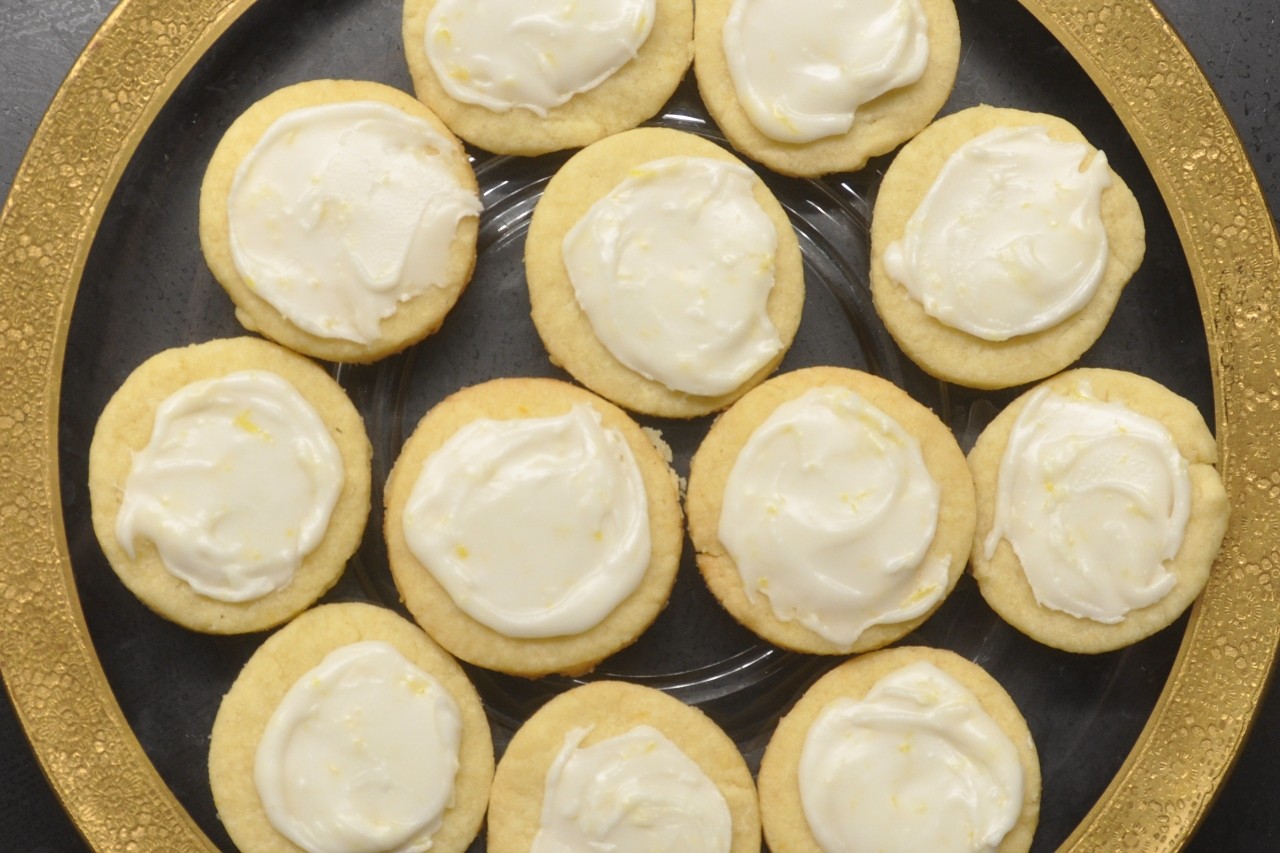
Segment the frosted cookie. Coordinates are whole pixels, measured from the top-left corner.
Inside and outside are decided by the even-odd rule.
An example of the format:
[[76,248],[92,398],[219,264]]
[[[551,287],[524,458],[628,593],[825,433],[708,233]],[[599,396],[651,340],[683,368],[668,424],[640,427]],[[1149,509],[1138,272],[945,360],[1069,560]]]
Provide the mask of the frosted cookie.
[[445,853],[464,852],[477,834],[486,809],[494,767],[492,738],[480,698],[459,665],[415,626],[387,610],[363,603],[344,603],[313,609],[267,639],[248,661],[220,705],[209,744],[209,779],[218,815],[238,848],[255,853],[326,853],[337,850],[430,850]]
[[416,94],[464,140],[492,152],[529,156],[586,145],[611,134],[631,128],[657,113],[672,95],[689,66],[693,53],[693,10],[691,0],[609,0],[577,4],[546,0],[405,0],[403,30],[405,52]]
[[971,566],[984,598],[1003,619],[1037,641],[1069,652],[1097,653],[1124,647],[1169,625],[1193,602],[1205,585],[1226,529],[1230,507],[1216,468],[1216,444],[1196,406],[1150,379],[1115,370],[1079,369],[1060,374],[1022,395],[992,421],[980,436],[969,456],[978,499],[978,520]]
[[1039,818],[1041,779],[1037,753],[1027,725],[1010,696],[982,668],[949,651],[919,647],[900,647],[851,659],[815,682],[780,722],[763,756],[758,779],[765,839],[771,849],[793,853],[846,853],[850,851],[992,851],[1018,853],[1029,849]]
[[665,606],[678,566],[684,531],[674,475],[644,432],[620,410],[581,388],[550,379],[498,379],[457,392],[429,410],[403,448],[387,483],[385,529],[391,572],[405,604],[423,628],[457,657],[487,668],[525,676],[589,671],[602,659],[635,641]]
[[491,799],[487,838],[489,853],[545,853],[563,850],[675,850],[709,853],[754,853],[761,847],[757,795],[748,769],[734,742],[703,713],[658,690],[628,683],[603,681],[587,684],[559,695],[541,708],[517,731],[497,768]]
[[1137,269],[1145,251],[1144,223],[1136,199],[1105,159],[1072,125],[1055,116],[982,106],[942,118],[902,149],[885,175],[875,207],[871,232],[871,284],[875,308],[904,353],[930,374],[947,381],[983,389],[1007,387],[1043,378],[1073,363],[1102,333],[1128,280]]
[[304,610],[337,581],[362,537],[369,510],[371,449],[361,418],[341,387],[313,362],[260,339],[238,338],[167,350],[152,357],[134,370],[103,409],[90,447],[89,483],[94,529],[105,556],[124,584],[154,612],[195,631],[224,634],[263,630]]
[[481,209],[475,177],[462,146],[431,112],[406,93],[372,82],[318,80],[285,87],[254,104],[231,125],[214,152],[201,186],[200,241],[210,270],[235,303],[241,324],[299,352],[332,361],[369,362],[400,350],[437,330],[469,281],[475,263],[478,214]]
[[950,431],[931,412],[889,381],[848,368],[816,367],[776,376],[747,394],[718,418],[692,460],[687,499],[689,529],[700,569],[711,591],[740,623],[775,645],[816,655],[861,652],[887,645],[920,625],[949,594],[963,570],[972,544],[975,511],[973,487],[964,457]]
[[695,71],[701,96],[713,118],[737,150],[780,173],[806,177],[861,169],[869,158],[892,150],[927,126],[948,98],[956,76],[960,52],[960,34],[953,0],[879,0],[850,4],[832,0],[814,0],[798,8],[785,0],[699,0],[695,25]]
[[668,417],[693,417],[721,409],[775,370],[795,336],[805,296],[799,245],[785,212],[758,177],[727,152],[702,138],[669,129],[642,128],[602,140],[574,155],[550,181],[531,218],[524,256],[534,323],[552,359],[589,388],[631,410]]

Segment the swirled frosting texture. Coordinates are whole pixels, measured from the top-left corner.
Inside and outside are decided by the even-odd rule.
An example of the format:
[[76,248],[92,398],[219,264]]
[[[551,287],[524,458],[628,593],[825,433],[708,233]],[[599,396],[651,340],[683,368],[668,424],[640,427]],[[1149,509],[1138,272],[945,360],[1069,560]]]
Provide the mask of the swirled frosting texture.
[[733,0],[721,34],[729,72],[738,99],[752,124],[768,137],[782,142],[802,143],[849,132],[859,107],[884,93],[920,80],[929,58],[928,22],[918,0],[812,0],[798,6],[789,0]]
[[848,647],[871,625],[904,621],[923,615],[946,593],[949,564],[946,559],[924,559],[937,529],[941,490],[925,465],[919,442],[891,418],[852,390],[833,386],[813,389],[781,405],[754,431],[736,458],[726,483],[718,536],[736,565],[749,601],[765,596],[778,620],[794,620],[832,642]]
[[268,818],[276,830],[310,853],[418,853],[432,848],[431,838],[453,800],[454,780],[459,764],[462,722],[458,705],[438,680],[403,657],[392,645],[377,641],[363,641],[338,648],[294,683],[270,717],[255,756],[254,781]]
[[1106,624],[1119,623],[1129,611],[1156,603],[1169,593],[1177,580],[1162,564],[1176,555],[1181,546],[1191,508],[1191,486],[1187,463],[1164,425],[1119,403],[1096,400],[1086,390],[1071,398],[1042,387],[1030,397],[1014,425],[1000,463],[993,525],[983,545],[989,559],[1002,537],[1013,547],[1037,601],[1043,606]]
[[157,410],[150,440],[133,458],[115,528],[116,538],[131,558],[136,556],[136,540],[140,535],[153,542],[165,568],[200,594],[220,601],[240,602],[258,599],[289,584],[304,558],[322,541],[345,478],[342,457],[322,418],[291,384],[268,371],[242,371],[189,384],[167,398]]
[[228,220],[233,261],[245,284],[296,326],[316,336],[368,344],[378,339],[380,322],[394,313],[398,305],[431,287],[445,285],[448,256],[460,220],[480,213],[481,205],[474,189],[462,186],[445,155],[458,145],[423,120],[380,101],[352,101],[296,109],[275,120],[243,159],[234,176],[228,200]]
[[798,780],[804,815],[810,830],[826,853],[854,853],[858,851],[962,853],[994,852],[1021,815],[1024,777],[1016,748],[968,689],[930,662],[920,661],[899,669],[880,679],[861,700],[837,699],[824,707],[806,734],[801,754]]
[[575,728],[566,735],[565,744],[547,772],[540,827],[532,846],[532,853],[575,853],[586,850],[614,851],[618,853],[683,850],[704,853],[728,853],[732,840],[732,819],[724,797],[701,768],[656,728],[644,724],[588,747],[579,746],[591,729]]
[[428,59],[441,85],[454,99],[500,112],[521,108],[546,117],[548,110],[568,102],[574,95],[593,89],[634,58],[651,31],[655,15],[655,0],[594,0],[590,2],[565,2],[561,0],[439,0],[432,9],[427,19],[424,48]]
[[776,228],[752,194],[755,176],[743,165],[704,157],[669,157],[645,163],[593,205],[563,239],[564,262],[577,299],[597,338],[624,366],[675,391],[712,397],[735,390],[763,367],[782,349],[781,339],[767,313],[767,301],[775,279]]
[[967,142],[951,155],[905,228],[904,236],[885,247],[884,270],[938,321],[985,340],[998,341],[1049,329],[1081,309],[1095,293],[1108,261],[1108,240],[1101,214],[1101,193],[1112,183],[1105,155],[1084,143],[1053,140],[1042,126],[993,129]]
[[524,638],[576,635],[595,626],[640,585],[652,554],[647,497],[638,467],[623,435],[602,425],[598,412],[580,403],[561,416],[510,420],[478,419],[464,426],[427,459],[409,497],[402,525],[409,548],[466,614],[506,636]]

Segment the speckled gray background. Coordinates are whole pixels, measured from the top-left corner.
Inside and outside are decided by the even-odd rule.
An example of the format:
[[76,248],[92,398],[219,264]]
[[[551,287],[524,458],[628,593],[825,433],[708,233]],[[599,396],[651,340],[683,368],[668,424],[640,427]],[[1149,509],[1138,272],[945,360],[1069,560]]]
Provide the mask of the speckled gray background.
[[[1274,207],[1280,205],[1280,1],[1276,0],[1156,0],[1202,63],[1238,129]],[[0,0],[0,193],[6,195],[26,145],[55,89],[94,29],[115,4],[112,0]],[[1198,853],[1280,850],[1280,729],[1280,689],[1264,705],[1251,738],[1232,777],[1190,848]],[[7,699],[0,701],[0,853],[69,853],[86,849],[48,789],[28,749]]]

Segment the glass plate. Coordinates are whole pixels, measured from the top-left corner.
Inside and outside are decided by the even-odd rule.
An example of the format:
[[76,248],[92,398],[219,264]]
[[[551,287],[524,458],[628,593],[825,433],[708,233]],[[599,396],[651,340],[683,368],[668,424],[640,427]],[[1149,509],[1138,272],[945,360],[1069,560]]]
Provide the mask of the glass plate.
[[[159,349],[243,333],[199,253],[196,201],[204,167],[224,129],[250,103],[283,85],[321,77],[371,79],[410,89],[399,41],[398,1],[143,4],[126,0],[82,58],[38,135],[0,232],[7,268],[3,294],[11,368],[0,388],[19,422],[8,426],[0,521],[17,547],[6,557],[3,665],[20,714],[58,792],[94,846],[183,850],[206,835],[217,848],[233,849],[213,811],[206,774],[207,737],[220,698],[263,636],[211,637],[190,633],[151,614],[119,584],[98,550],[88,517],[87,450],[97,415],[134,366]],[[1031,643],[991,614],[967,575],[941,610],[906,641],[950,648],[992,671],[1024,710],[1040,751],[1045,784],[1037,851],[1069,844],[1110,850],[1124,831],[1145,846],[1175,847],[1190,833],[1235,751],[1271,661],[1277,616],[1256,606],[1268,581],[1264,532],[1277,511],[1266,498],[1280,464],[1234,439],[1272,426],[1275,411],[1250,404],[1276,352],[1246,318],[1276,263],[1276,242],[1257,185],[1219,108],[1182,46],[1149,7],[1052,10],[1027,2],[1049,27],[1009,1],[958,4],[965,46],[956,89],[944,113],[982,102],[1045,111],[1068,118],[1105,152],[1141,202],[1148,229],[1148,254],[1103,337],[1081,363],[1137,370],[1196,402],[1217,430],[1236,520],[1209,591],[1193,615],[1127,651],[1078,657]],[[378,365],[333,368],[365,416],[374,446],[374,509],[363,546],[328,600],[370,600],[399,608],[383,554],[379,490],[404,438],[427,408],[454,389],[499,375],[555,375],[528,317],[522,262],[524,230],[542,187],[566,156],[507,158],[473,151],[486,206],[476,277],[438,335]],[[819,363],[857,367],[892,378],[949,422],[964,448],[1015,392],[980,393],[932,381],[901,356],[874,315],[866,282],[867,222],[886,157],[857,174],[806,182],[760,172],[791,215],[804,251],[807,291],[804,321],[782,371]],[[635,646],[602,663],[593,677],[619,677],[651,684],[703,708],[733,736],[754,768],[778,717],[810,682],[838,660],[779,652],[738,627],[705,590],[687,547],[670,606]],[[528,681],[470,669],[491,713],[499,753],[520,721],[570,679]],[[720,139],[689,79],[655,122]],[[710,420],[640,419],[664,432],[682,475]]]

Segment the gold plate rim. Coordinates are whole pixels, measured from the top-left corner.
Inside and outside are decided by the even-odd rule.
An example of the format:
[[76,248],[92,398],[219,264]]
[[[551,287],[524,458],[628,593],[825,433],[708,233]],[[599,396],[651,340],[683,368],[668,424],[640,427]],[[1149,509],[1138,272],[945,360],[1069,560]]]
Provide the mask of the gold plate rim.
[[[0,397],[0,534],[8,544],[0,560],[0,672],[38,759],[75,824],[95,850],[214,849],[151,766],[116,703],[90,641],[73,580],[60,500],[57,449],[59,391],[71,310],[93,236],[122,172],[154,117],[203,53],[256,0],[122,0],[74,65],[37,130],[0,216]],[[1187,47],[1150,0],[1091,0],[1067,4],[1046,0],[1019,0],[1076,59],[1114,108],[1138,147],[1173,217],[1199,298],[1211,355],[1221,468],[1233,506],[1233,521],[1210,583],[1194,611],[1158,704],[1119,773],[1062,850],[1175,849],[1187,841],[1223,783],[1252,721],[1273,662],[1280,625],[1271,573],[1280,565],[1280,548],[1265,534],[1280,521],[1280,441],[1257,441],[1275,435],[1273,407],[1280,403],[1280,345],[1264,334],[1274,318],[1274,285],[1280,281],[1280,242],[1261,187],[1226,113]],[[84,140],[92,141],[101,155],[85,154]]]

